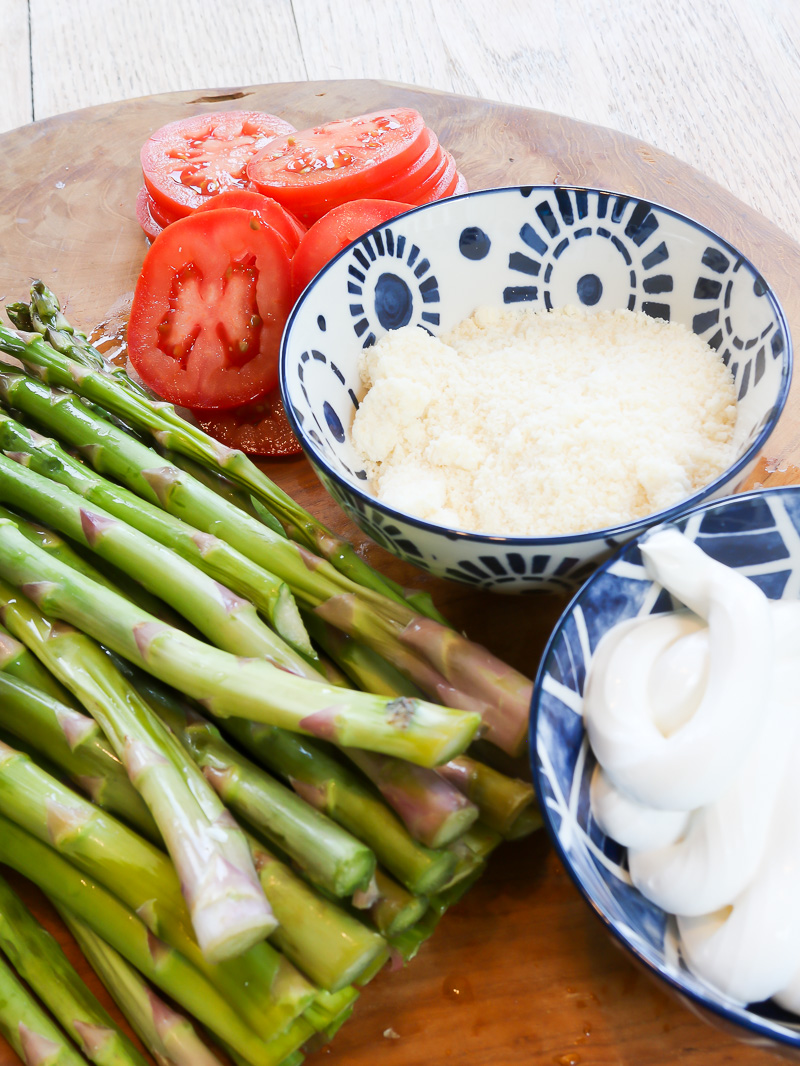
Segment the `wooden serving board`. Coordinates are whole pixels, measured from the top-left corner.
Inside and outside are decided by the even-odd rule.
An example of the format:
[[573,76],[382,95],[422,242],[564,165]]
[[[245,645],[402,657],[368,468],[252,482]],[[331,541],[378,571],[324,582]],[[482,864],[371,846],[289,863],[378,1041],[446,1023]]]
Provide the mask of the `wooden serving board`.
[[[301,127],[394,104],[418,108],[454,156],[473,189],[516,184],[568,183],[621,191],[671,206],[709,225],[749,256],[779,293],[795,336],[800,338],[800,248],[773,225],[714,183],[678,160],[622,134],[547,113],[377,81],[282,83],[243,89],[168,94],[86,109],[19,129],[0,136],[0,303],[25,298],[30,280],[41,276],[65,302],[71,321],[88,331],[103,322],[112,333],[122,321],[146,247],[135,219],[134,202],[140,181],[139,145],[161,124],[200,112],[236,108],[270,111]],[[609,1064],[756,1064],[775,1060],[706,1025],[635,968],[630,958],[616,947],[584,903],[541,835],[499,851],[482,881],[443,920],[433,938],[403,972],[381,974],[363,993],[354,1015],[330,1046],[312,1055],[311,1062],[359,1066],[487,1066]],[[269,463],[268,473],[321,519],[350,538],[369,561],[400,581],[429,589],[453,622],[532,677],[545,640],[565,603],[553,597],[503,597],[436,580],[403,565],[366,540],[323,491],[304,459]],[[748,485],[800,481],[800,406],[796,382],[786,411]],[[82,971],[87,970],[76,948],[35,889],[15,879]],[[17,1062],[9,1047],[1,1045],[0,1066]]]

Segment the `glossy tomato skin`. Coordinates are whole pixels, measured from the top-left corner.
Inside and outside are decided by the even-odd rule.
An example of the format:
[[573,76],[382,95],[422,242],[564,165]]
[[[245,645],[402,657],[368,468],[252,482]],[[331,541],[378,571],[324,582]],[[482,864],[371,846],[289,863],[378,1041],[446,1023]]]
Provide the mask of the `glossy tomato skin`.
[[384,200],[363,199],[350,202],[333,209],[308,229],[292,259],[292,289],[296,299],[322,267],[350,243],[374,227],[410,209],[413,205]]
[[260,191],[277,200],[290,210],[305,224],[313,223],[329,210],[350,200],[377,195],[379,189],[413,164],[429,144],[423,117],[411,108],[395,108],[335,121],[278,138],[251,159],[247,166],[247,176]]
[[255,403],[224,412],[194,411],[194,415],[203,430],[227,447],[240,450],[250,455],[275,458],[300,454],[302,449],[291,429],[282,404],[280,390],[276,388]]
[[128,352],[134,368],[147,385],[169,402],[194,409],[225,410],[260,399],[276,386],[281,334],[292,304],[289,247],[282,237],[248,211],[231,208],[194,214],[167,227],[155,239],[147,253],[134,295],[128,329]]
[[264,148],[275,138],[293,132],[291,124],[276,116],[260,112],[230,111],[195,116],[168,124],[151,135],[141,149],[141,161],[145,184],[152,198],[168,212],[176,216],[185,216],[207,199],[227,189],[248,188],[249,183],[244,170],[249,159]]
[[233,207],[254,211],[268,225],[272,226],[287,242],[294,251],[307,229],[294,216],[276,201],[253,190],[228,190],[211,198],[196,208],[197,212]]

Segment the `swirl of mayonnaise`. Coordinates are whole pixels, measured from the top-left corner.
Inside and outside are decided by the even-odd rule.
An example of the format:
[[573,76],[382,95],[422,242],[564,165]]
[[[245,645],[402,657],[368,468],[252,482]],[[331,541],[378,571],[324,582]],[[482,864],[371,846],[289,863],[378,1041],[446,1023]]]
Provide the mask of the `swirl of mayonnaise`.
[[[663,530],[648,537],[641,547],[649,574],[694,611],[646,617],[621,624],[604,637],[589,668],[587,730],[598,760],[591,788],[592,814],[605,832],[627,846],[631,879],[645,896],[676,916],[685,963],[694,973],[742,1004],[772,997],[783,1006],[800,1012],[800,927],[794,898],[800,877],[800,778],[795,765],[800,748],[800,602],[769,601],[752,581],[712,560],[676,530]],[[714,739],[731,763],[725,770],[709,753]],[[691,740],[700,746],[704,757],[699,760]]]
[[[695,709],[680,705],[673,716],[684,724],[666,734],[654,717],[648,687],[654,664],[668,646],[701,624],[676,614],[654,615],[620,624],[603,637],[595,652],[584,695],[584,718],[590,743],[608,778],[631,798],[659,809],[690,811],[720,798],[745,760],[763,705],[764,683],[772,657],[772,624],[766,598],[758,587],[742,575],[713,560],[675,529],[665,529],[646,538],[641,547],[649,573],[708,624],[710,647],[708,674]],[[659,718],[670,717],[662,706]]]

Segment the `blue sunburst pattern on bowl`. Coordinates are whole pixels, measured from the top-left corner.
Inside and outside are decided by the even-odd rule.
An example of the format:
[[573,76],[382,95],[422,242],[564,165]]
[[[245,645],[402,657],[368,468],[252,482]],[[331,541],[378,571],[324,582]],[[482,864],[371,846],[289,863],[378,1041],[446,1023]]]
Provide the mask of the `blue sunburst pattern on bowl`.
[[[280,383],[293,426],[323,483],[358,525],[395,554],[431,572],[478,587],[502,591],[573,590],[599,561],[648,525],[708,498],[728,493],[746,476],[785,403],[791,371],[791,345],[782,310],[774,294],[748,260],[708,229],[664,207],[624,195],[579,188],[529,186],[476,193],[428,205],[391,220],[351,244],[316,277],[297,304],[284,335]],[[436,334],[451,328],[479,306],[522,303],[545,309],[574,303],[599,310],[627,308],[686,325],[716,349],[733,373],[739,398],[735,462],[723,475],[669,511],[623,526],[582,535],[526,538],[482,535],[444,528],[387,507],[371,497],[363,464],[350,442],[350,427],[363,392],[358,371],[359,353],[390,329],[412,324]]]
[[[642,896],[631,884],[622,848],[602,833],[591,816],[589,789],[594,760],[586,740],[581,712],[586,673],[600,638],[619,621],[669,610],[674,607],[668,594],[647,577],[636,540],[603,565],[582,587],[562,616],[544,653],[534,688],[530,732],[534,781],[547,828],[562,860],[575,883],[610,931],[653,973],[666,981],[689,1005],[715,1023],[735,1024],[737,1037],[757,1043],[776,1042],[785,1051],[795,1049],[800,1060],[800,1019],[770,1004],[752,1005],[745,1010],[692,976],[680,958],[673,920]],[[743,494],[690,511],[673,523],[711,556],[748,576],[772,599],[800,599],[800,487],[784,487]]]

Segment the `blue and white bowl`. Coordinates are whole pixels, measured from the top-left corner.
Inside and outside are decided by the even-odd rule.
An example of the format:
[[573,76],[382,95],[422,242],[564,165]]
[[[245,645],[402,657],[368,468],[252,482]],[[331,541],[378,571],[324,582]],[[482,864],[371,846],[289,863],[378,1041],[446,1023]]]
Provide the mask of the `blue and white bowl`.
[[[374,229],[339,254],[313,280],[294,309],[283,336],[280,385],[291,424],[322,483],[360,528],[389,551],[432,573],[477,587],[511,592],[574,589],[604,557],[651,524],[668,519],[703,500],[730,493],[746,477],[784,407],[791,375],[791,342],[781,304],[753,265],[719,236],[675,211],[624,195],[579,188],[532,186],[479,192],[423,206]],[[735,460],[722,475],[670,509],[625,525],[577,534],[546,537],[487,535],[445,528],[381,504],[369,492],[366,473],[350,439],[352,420],[363,392],[358,371],[359,352],[389,330],[413,323],[435,334],[450,329],[481,305],[521,304],[548,309],[572,303],[601,310],[627,308],[685,324],[720,352],[734,375],[739,399]]]
[[[671,596],[646,576],[637,540],[625,546],[584,584],[562,615],[545,650],[534,687],[530,727],[530,744],[534,784],[547,829],[559,856],[581,893],[612,935],[651,973],[708,1021],[759,1047],[770,1046],[800,1061],[800,1018],[766,1002],[742,1008],[691,974],[680,957],[674,921],[631,885],[623,849],[601,832],[591,816],[589,789],[595,761],[588,744],[581,715],[583,692],[588,665],[603,634],[624,619],[672,610]],[[745,493],[695,508],[672,523],[716,559],[750,577],[770,599],[800,598],[800,485]]]

